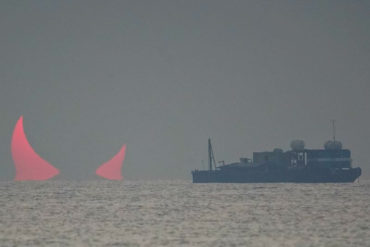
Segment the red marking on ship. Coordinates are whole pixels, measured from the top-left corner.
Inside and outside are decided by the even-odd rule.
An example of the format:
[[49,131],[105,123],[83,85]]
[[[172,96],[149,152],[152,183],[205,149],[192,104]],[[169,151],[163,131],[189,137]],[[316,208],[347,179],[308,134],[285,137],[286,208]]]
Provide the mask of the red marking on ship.
[[23,124],[23,116],[21,116],[16,124],[13,132],[11,144],[11,148],[12,156],[16,171],[16,174],[14,180],[18,181],[23,180],[46,180],[51,178],[59,174],[59,170],[43,159],[34,151],[32,147],[29,143],[25,134]]
[[107,162],[102,164],[96,171],[97,175],[110,180],[122,180],[123,178],[121,172],[122,167],[126,152],[126,145],[123,145],[119,152],[110,160]]

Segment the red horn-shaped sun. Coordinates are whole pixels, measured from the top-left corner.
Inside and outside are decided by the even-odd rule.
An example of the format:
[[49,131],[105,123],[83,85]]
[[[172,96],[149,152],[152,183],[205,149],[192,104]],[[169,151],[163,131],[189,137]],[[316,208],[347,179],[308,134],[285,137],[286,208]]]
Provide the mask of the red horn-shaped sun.
[[122,180],[123,178],[121,174],[122,165],[125,158],[126,149],[126,145],[123,145],[119,152],[110,160],[108,162],[104,163],[96,170],[96,174],[107,179],[114,180]]
[[59,170],[43,159],[35,152],[29,143],[24,132],[23,123],[23,116],[21,116],[15,126],[12,138],[11,144],[11,148],[12,156],[16,170],[15,181],[24,180],[46,180],[51,178],[59,174]]

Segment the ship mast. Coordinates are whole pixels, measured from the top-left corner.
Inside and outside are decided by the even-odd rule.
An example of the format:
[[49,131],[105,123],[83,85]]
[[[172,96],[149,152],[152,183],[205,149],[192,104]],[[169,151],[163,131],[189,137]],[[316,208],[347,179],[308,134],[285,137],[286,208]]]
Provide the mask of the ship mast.
[[208,150],[209,166],[209,171],[212,171],[213,169],[213,165],[216,169],[216,164],[213,150],[211,142],[211,140],[209,137],[208,142]]

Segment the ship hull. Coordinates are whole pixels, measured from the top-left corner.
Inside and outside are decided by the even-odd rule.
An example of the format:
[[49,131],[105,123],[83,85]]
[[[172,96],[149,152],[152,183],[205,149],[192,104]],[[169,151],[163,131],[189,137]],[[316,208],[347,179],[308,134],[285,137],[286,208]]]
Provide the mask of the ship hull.
[[198,170],[192,171],[193,183],[347,183],[354,182],[361,174],[361,168],[337,169],[304,169],[280,170],[269,170],[271,171],[251,169],[245,169],[225,171],[226,170],[200,171]]

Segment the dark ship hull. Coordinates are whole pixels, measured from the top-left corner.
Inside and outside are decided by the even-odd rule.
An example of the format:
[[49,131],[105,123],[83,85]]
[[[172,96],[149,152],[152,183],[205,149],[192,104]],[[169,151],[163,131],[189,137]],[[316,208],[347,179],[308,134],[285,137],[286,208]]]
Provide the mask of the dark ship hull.
[[361,174],[361,168],[339,169],[302,169],[279,171],[275,170],[267,171],[256,170],[245,168],[240,170],[224,171],[219,170],[207,171],[208,170],[200,171],[198,170],[192,171],[193,183],[347,183],[354,182]]

